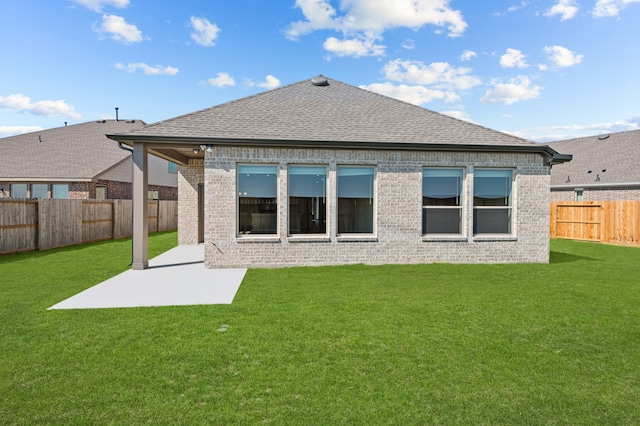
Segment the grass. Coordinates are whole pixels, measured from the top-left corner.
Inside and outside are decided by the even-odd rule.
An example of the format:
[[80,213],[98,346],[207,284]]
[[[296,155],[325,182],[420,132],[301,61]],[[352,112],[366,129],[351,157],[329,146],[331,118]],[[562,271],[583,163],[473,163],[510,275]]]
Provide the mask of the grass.
[[[120,309],[46,311],[50,306],[127,268],[131,241],[123,240],[47,251],[0,256],[0,423],[7,424],[259,424],[564,424],[635,424],[640,415],[640,249],[560,240],[552,241],[550,265],[466,265],[356,266],[249,270],[233,305]],[[175,233],[150,235],[151,256],[176,244]]]

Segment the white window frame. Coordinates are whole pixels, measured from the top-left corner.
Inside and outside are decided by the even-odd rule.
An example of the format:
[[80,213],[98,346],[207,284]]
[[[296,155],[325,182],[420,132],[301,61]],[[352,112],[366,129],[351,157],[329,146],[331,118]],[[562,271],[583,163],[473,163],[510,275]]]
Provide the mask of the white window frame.
[[[279,165],[272,163],[238,163],[236,167],[236,220],[235,231],[237,237],[246,237],[267,238],[279,235],[279,222],[280,218],[279,207],[280,202],[279,189]],[[276,180],[275,185],[275,204],[274,208],[276,213],[275,218],[275,232],[271,233],[265,233],[261,232],[257,233],[252,233],[252,229],[241,229],[241,215],[240,208],[241,204],[240,199],[242,198],[240,192],[240,176],[244,167],[265,167],[274,168],[274,172]],[[253,217],[251,220],[251,227],[253,227]],[[263,197],[267,199],[272,197]]]
[[[310,164],[289,164],[287,167],[287,235],[291,237],[303,236],[304,237],[324,237],[329,235],[329,202],[328,198],[329,184],[329,166],[326,164]],[[324,232],[310,233],[296,232],[292,232],[291,195],[291,169],[295,167],[307,168],[311,169],[315,168],[320,169],[324,169],[324,188],[322,197],[315,197],[318,198],[323,198],[324,204]],[[318,213],[319,215],[319,205],[317,205]],[[319,220],[321,219],[312,219],[312,221]]]
[[465,196],[464,198],[465,189],[466,169],[459,167],[423,167],[422,172],[422,183],[421,188],[422,194],[421,198],[424,197],[424,178],[425,180],[424,172],[428,170],[453,171],[457,171],[461,172],[460,181],[460,191],[458,205],[454,206],[425,206],[423,200],[421,203],[423,216],[427,210],[450,210],[454,209],[459,210],[460,224],[459,233],[427,233],[426,226],[424,221],[421,230],[423,237],[431,237],[435,236],[448,237],[459,237],[465,235],[466,224],[465,205]]
[[[32,183],[31,186],[31,197],[32,199],[41,198],[48,198],[49,194],[49,185],[46,183]],[[36,194],[36,187],[44,187],[44,191],[45,193],[43,196],[37,197]]]
[[[336,185],[337,185],[335,214],[336,216],[336,228],[338,236],[371,236],[376,234],[377,212],[377,192],[376,188],[377,174],[377,168],[372,165],[363,165],[341,164],[336,166]],[[370,192],[371,190],[370,202],[372,205],[371,232],[340,232],[340,169],[351,168],[372,169],[372,178]]]
[[[515,193],[516,171],[512,168],[474,168],[474,184],[473,207],[473,235],[479,237],[496,235],[497,236],[511,236],[515,235],[515,208],[514,210]],[[478,172],[483,173],[481,172],[498,171],[510,172],[511,177],[510,182],[510,190],[508,196],[508,205],[502,206],[476,206],[475,202],[476,186],[476,180],[478,177]],[[504,210],[508,211],[509,222],[508,224],[509,232],[503,233],[479,233],[477,230],[476,212],[481,210]]]
[[[11,190],[10,195],[11,193],[11,198],[18,198],[22,199],[23,198],[27,198],[28,192],[28,184],[26,183],[12,183],[11,186]],[[23,197],[15,195],[15,187],[24,188],[24,195]],[[21,189],[19,195],[21,195],[23,191]]]
[[[67,183],[54,183],[51,190],[52,194],[52,198],[64,199],[68,199],[69,197],[69,184]],[[60,196],[59,190],[60,191],[61,190],[64,192],[65,196]]]
[[[107,185],[102,185],[98,184],[100,185],[96,185],[96,200],[104,200],[108,199]],[[103,188],[104,192],[104,198],[99,198],[98,195],[98,188]]]

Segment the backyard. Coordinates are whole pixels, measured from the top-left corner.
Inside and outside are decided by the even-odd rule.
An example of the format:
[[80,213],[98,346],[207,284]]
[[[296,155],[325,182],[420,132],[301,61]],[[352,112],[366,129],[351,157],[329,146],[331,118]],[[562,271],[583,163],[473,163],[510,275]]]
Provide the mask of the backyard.
[[[564,240],[551,240],[551,264],[352,266],[249,270],[232,305],[51,311],[47,308],[128,268],[132,250],[129,238],[44,251],[0,256],[0,424],[323,424],[632,424],[640,422],[640,249]],[[149,236],[150,257],[176,245],[175,231]]]

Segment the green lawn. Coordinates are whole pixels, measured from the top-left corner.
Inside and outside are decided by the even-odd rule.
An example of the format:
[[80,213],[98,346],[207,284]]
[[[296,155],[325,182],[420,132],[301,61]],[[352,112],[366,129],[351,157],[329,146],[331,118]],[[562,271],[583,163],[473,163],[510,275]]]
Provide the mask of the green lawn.
[[[560,240],[552,241],[550,265],[448,265],[315,267],[249,271],[232,305],[90,310],[46,311],[48,307],[127,268],[130,258],[130,239],[39,252],[0,256],[0,424],[288,424],[299,425],[378,424],[562,424],[637,424],[640,420],[640,249]],[[153,256],[177,244],[175,232],[150,235],[150,251]]]

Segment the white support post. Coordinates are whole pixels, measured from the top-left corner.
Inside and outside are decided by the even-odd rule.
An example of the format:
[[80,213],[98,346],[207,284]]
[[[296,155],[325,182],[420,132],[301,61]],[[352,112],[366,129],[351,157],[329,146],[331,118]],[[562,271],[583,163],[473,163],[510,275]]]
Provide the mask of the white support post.
[[132,269],[137,270],[148,269],[148,147],[143,143],[134,143],[133,158],[133,174],[132,178],[133,192],[133,219],[132,242],[133,246],[132,261]]

